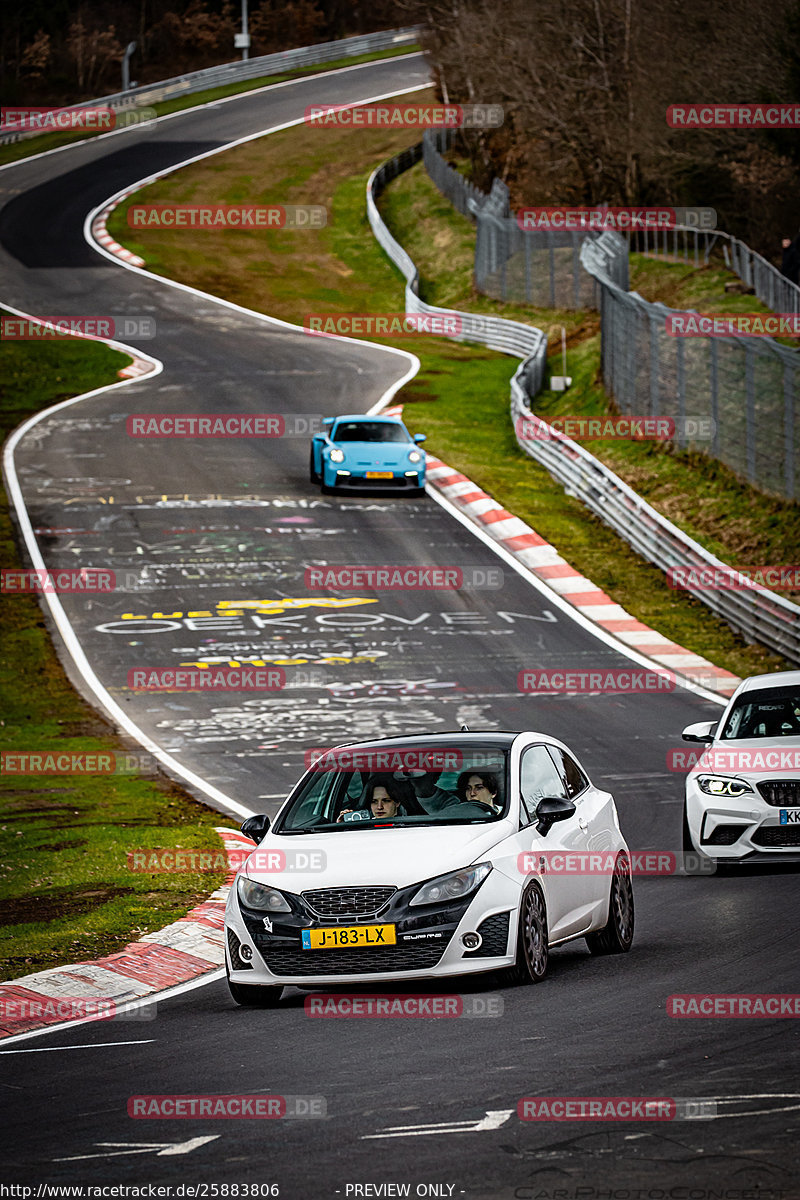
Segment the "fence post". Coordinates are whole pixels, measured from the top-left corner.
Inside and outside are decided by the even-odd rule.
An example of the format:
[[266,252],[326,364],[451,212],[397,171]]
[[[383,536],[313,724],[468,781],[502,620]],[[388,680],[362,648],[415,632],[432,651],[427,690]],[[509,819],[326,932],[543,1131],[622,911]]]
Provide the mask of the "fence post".
[[719,457],[720,442],[719,435],[719,383],[718,342],[716,338],[708,339],[710,362],[710,370],[711,414],[713,430],[712,435],[711,452],[713,457]]
[[756,485],[755,428],[755,409],[756,405],[755,390],[755,355],[749,344],[745,344],[746,414],[746,458],[748,481]]
[[793,370],[788,362],[784,367],[784,428],[785,450],[784,489],[786,498],[792,501],[795,497],[795,471],[794,426],[795,422],[794,401],[794,386],[795,378],[800,384],[800,368]]

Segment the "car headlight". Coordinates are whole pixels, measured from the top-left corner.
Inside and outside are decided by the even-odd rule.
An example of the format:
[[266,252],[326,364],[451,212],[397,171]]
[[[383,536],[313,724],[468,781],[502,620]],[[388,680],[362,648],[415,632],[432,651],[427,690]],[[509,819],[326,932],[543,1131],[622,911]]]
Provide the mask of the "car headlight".
[[240,875],[237,882],[237,890],[239,898],[246,907],[262,911],[273,912],[292,912],[291,908],[283,895],[277,890],[269,886],[260,884]]
[[438,903],[461,898],[473,892],[492,870],[491,863],[485,862],[437,878],[422,886],[409,902],[410,906]]
[[413,450],[409,452],[409,461],[415,463],[421,461],[421,455],[417,450]]
[[736,797],[753,792],[753,788],[745,781],[737,778],[711,775],[699,775],[696,780],[701,791],[710,795]]
[[345,458],[345,455],[343,451],[337,447],[332,447],[329,453],[329,457],[332,462],[339,463],[343,462]]

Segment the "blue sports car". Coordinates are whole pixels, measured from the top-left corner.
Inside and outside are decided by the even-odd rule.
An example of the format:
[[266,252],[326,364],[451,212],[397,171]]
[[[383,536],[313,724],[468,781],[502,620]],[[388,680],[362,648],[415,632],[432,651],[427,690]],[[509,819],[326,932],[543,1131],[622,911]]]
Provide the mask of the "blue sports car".
[[325,489],[379,488],[419,493],[424,490],[426,470],[426,455],[418,446],[427,438],[421,434],[411,437],[400,418],[384,416],[347,415],[323,420],[325,432],[313,436],[310,455],[310,480]]

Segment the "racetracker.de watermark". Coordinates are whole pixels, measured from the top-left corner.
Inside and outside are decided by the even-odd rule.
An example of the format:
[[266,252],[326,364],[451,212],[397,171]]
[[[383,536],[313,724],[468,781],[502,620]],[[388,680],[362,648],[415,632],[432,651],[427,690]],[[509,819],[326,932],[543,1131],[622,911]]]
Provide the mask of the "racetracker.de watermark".
[[209,1095],[143,1095],[130,1097],[127,1103],[128,1116],[134,1119],[259,1119],[324,1118],[327,1113],[326,1097],[315,1095],[249,1095],[213,1094]]
[[[385,749],[353,748],[347,746],[339,748],[313,748],[306,751],[304,757],[306,768],[313,767],[317,770],[324,771],[331,769],[346,771],[393,772],[397,771],[422,772],[461,770],[464,758],[461,749],[446,747],[405,747]],[[476,766],[477,752],[469,751],[469,766]],[[490,761],[496,764],[497,756]]]
[[672,337],[685,338],[714,336],[719,337],[800,337],[800,313],[758,313],[700,314],[689,312],[672,312],[665,317],[665,327],[667,334]]
[[516,220],[520,229],[524,231],[536,231],[603,232],[608,231],[627,232],[674,229],[683,225],[706,230],[716,229],[717,212],[712,208],[636,207],[598,207],[529,207],[518,210]]
[[31,319],[19,317],[6,316],[0,317],[0,341],[45,341],[75,337],[94,339],[125,339],[129,338],[150,339],[156,337],[156,322],[153,317],[141,315],[81,315],[59,316],[49,315]]
[[574,439],[593,440],[604,439],[647,440],[670,441],[675,435],[675,423],[671,418],[642,416],[590,417],[575,415],[554,416],[547,421],[532,414],[528,417],[518,417],[515,423],[515,435],[522,440],[550,441],[559,440],[561,435]]
[[284,669],[277,667],[253,667],[213,668],[204,669],[175,667],[163,668],[139,667],[130,669],[127,674],[127,686],[133,690],[150,691],[178,691],[187,692],[210,691],[274,691],[283,689],[287,683]]
[[668,1016],[675,1018],[795,1018],[800,1017],[800,994],[674,994],[668,997],[666,1008]]
[[80,1021],[84,1022],[102,1020],[129,1021],[150,1021],[156,1018],[156,1003],[139,1006],[129,1006],[114,999],[97,997],[87,998],[68,996],[43,996],[36,998],[29,996],[0,996],[0,1027],[9,1032],[42,1024]]
[[319,588],[343,590],[497,590],[504,586],[504,573],[500,567],[425,567],[396,564],[384,564],[380,566],[348,565],[329,564],[323,567],[307,567],[304,573],[304,584],[308,589]]
[[323,432],[324,414],[298,414],[266,413],[262,414],[230,413],[193,414],[171,413],[147,413],[127,416],[126,431],[129,437],[146,438],[243,438],[247,437],[276,438],[306,437]]
[[448,128],[499,128],[504,122],[504,108],[497,104],[425,104],[402,102],[366,105],[311,105],[305,109],[304,120],[307,125],[320,128],[340,128],[353,129],[376,128],[411,129]]
[[144,752],[102,752],[86,753],[63,751],[56,752],[46,751],[21,750],[0,752],[0,774],[25,776],[96,775],[155,775],[158,771],[158,762],[154,755]]
[[[613,876],[618,868],[618,851],[592,852],[544,850],[520,852],[516,861],[521,875],[588,875]],[[628,860],[631,875],[649,877],[655,876],[708,875],[716,873],[716,862],[698,853],[649,850],[631,852]]]
[[109,107],[97,106],[81,106],[68,108],[50,107],[9,107],[0,108],[0,133],[7,134],[14,132],[26,133],[34,131],[45,133],[69,132],[79,130],[104,132],[113,130],[117,123],[117,117],[114,110]]
[[666,111],[666,124],[672,128],[691,129],[711,128],[716,129],[733,128],[778,129],[800,128],[800,104],[794,103],[775,104],[771,103],[683,104],[671,104]]
[[327,856],[323,850],[305,850],[293,847],[286,850],[276,849],[267,850],[233,846],[214,850],[203,850],[191,848],[141,848],[129,851],[126,857],[127,869],[136,873],[154,874],[236,872],[246,864],[248,871],[269,873],[320,872],[326,870]]
[[699,590],[751,590],[761,588],[777,590],[800,590],[800,565],[766,565],[742,568],[677,566],[668,568],[666,573],[668,586],[673,589],[694,591]]
[[675,690],[677,679],[673,673],[665,669],[661,670],[641,668],[608,669],[596,667],[592,668],[550,668],[524,669],[519,672],[517,678],[517,691],[525,693],[651,693],[671,692]]
[[576,1097],[572,1096],[541,1096],[520,1098],[517,1108],[518,1117],[524,1121],[669,1121],[689,1119],[713,1119],[717,1114],[717,1101],[700,1098],[679,1099],[667,1097],[619,1096]]
[[307,1016],[314,1018],[372,1019],[377,1018],[478,1018],[502,1017],[504,1010],[503,997],[498,994],[481,995],[425,994],[416,995],[399,993],[374,995],[356,994],[318,994],[307,996],[304,1001],[304,1010]]
[[458,313],[397,313],[310,313],[304,318],[303,327],[306,333],[315,336],[415,337],[422,335],[460,337],[464,322]]
[[78,567],[51,570],[43,569],[0,569],[0,594],[23,593],[74,594],[72,593],[95,594],[114,592],[116,585],[115,573],[104,568]]
[[[678,773],[684,773],[696,769],[710,773],[736,774],[749,772],[800,773],[800,748],[770,748],[736,749],[731,747],[716,746],[704,748],[691,748],[677,747],[667,751],[666,762],[668,770]],[[782,823],[795,823],[791,820]],[[800,808],[797,813],[800,818]]]
[[127,224],[134,229],[150,228],[220,230],[295,229],[317,229],[325,227],[327,220],[327,209],[320,205],[264,205],[238,204],[200,205],[196,204],[144,205],[136,204],[128,208]]

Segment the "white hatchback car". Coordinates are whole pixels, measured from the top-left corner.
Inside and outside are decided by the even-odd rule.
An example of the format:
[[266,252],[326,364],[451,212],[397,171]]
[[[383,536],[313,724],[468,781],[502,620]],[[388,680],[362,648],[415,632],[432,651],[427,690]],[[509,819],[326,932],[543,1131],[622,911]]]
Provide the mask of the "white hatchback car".
[[[507,983],[537,982],[546,974],[549,948],[583,936],[595,955],[629,951],[633,939],[634,913],[630,853],[620,830],[613,796],[596,788],[566,745],[538,733],[459,733],[385,739],[336,747],[315,762],[290,794],[271,826],[268,816],[249,817],[241,829],[259,843],[238,873],[226,906],[226,964],[231,994],[239,1004],[269,1006],[278,1002],[284,985],[368,984],[448,977],[503,969]],[[591,852],[606,868],[581,869]]]
[[719,722],[699,722],[684,729],[683,738],[706,746],[687,778],[683,823],[683,849],[712,857],[720,864],[741,861],[748,863],[800,862],[800,670],[748,677],[737,687]]

